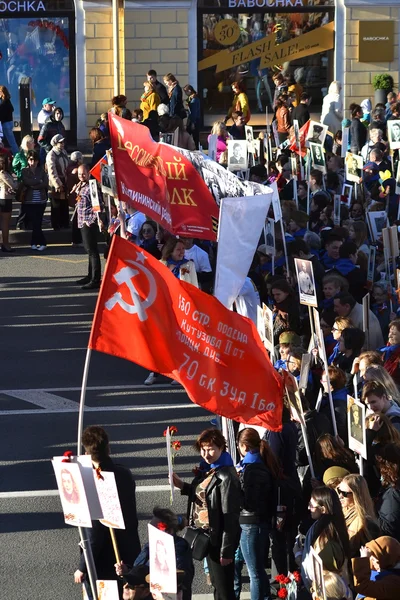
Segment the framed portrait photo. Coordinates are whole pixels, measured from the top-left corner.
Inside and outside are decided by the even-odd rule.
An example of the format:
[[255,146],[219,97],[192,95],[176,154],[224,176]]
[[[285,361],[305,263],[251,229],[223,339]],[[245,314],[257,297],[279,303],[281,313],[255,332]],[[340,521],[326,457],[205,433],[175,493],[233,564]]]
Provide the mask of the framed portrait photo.
[[312,167],[315,169],[325,173],[326,171],[325,157],[323,148],[323,144],[315,143],[310,141],[309,146],[310,146],[311,158]]
[[350,153],[347,153],[345,161],[346,171],[346,177],[347,181],[356,182],[354,183],[359,183],[362,176],[363,160],[362,156]]
[[318,306],[315,281],[313,271],[313,267],[311,261],[296,258],[294,259],[300,298],[300,303],[306,305],[316,307]]
[[400,149],[400,120],[388,120],[387,125],[388,137],[390,149],[393,150]]
[[248,144],[247,140],[227,140],[228,150],[228,169],[232,171],[243,171],[247,170],[248,166]]
[[328,128],[329,127],[318,122],[310,120],[310,124],[306,138],[306,144],[305,142],[306,147],[310,147],[310,143],[320,144],[324,146],[326,136]]
[[371,237],[374,242],[381,240],[383,235],[382,231],[387,225],[388,220],[386,211],[369,211],[367,214],[367,221],[369,225],[370,229]]
[[349,448],[367,460],[366,431],[365,424],[366,406],[360,401],[350,396],[347,396],[347,412],[348,422],[349,444]]
[[351,205],[351,203],[353,187],[352,185],[344,183],[342,187],[342,194],[341,192],[342,198],[342,202],[344,202],[349,209]]
[[114,195],[112,187],[111,179],[112,171],[112,166],[107,164],[102,163],[101,166],[101,189],[103,193],[113,196]]

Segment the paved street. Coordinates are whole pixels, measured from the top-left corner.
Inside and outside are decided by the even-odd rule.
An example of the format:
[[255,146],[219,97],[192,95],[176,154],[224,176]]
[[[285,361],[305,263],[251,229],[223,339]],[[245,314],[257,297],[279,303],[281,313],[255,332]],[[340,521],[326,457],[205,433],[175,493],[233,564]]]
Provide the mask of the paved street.
[[[51,247],[44,253],[34,253],[29,249],[20,249],[13,255],[0,254],[0,441],[0,495],[2,566],[1,597],[6,600],[16,597],[34,600],[70,600],[81,598],[81,590],[72,581],[79,553],[77,531],[63,522],[50,459],[68,449],[76,450],[78,405],[85,354],[97,293],[81,291],[73,282],[86,274],[87,259],[82,248]],[[176,424],[183,447],[176,459],[176,471],[189,479],[197,458],[191,447],[196,434],[209,424],[210,415],[190,402],[183,389],[174,387],[164,378],[156,387],[144,388],[146,371],[132,363],[94,352],[90,368],[84,425],[101,424],[110,434],[112,456],[133,470],[138,486],[137,498],[141,540],[146,541],[146,527],[153,505],[169,506],[165,443],[162,434],[167,424]],[[195,594],[210,593],[200,564],[196,564]],[[173,506],[180,513],[185,513],[186,502],[178,496]]]

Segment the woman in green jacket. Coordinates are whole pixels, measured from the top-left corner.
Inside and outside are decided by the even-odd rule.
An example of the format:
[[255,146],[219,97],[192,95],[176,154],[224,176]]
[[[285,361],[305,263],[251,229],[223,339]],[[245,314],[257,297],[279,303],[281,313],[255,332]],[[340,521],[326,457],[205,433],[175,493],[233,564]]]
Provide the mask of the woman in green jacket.
[[12,166],[15,173],[19,182],[22,180],[22,170],[28,166],[27,155],[29,150],[34,150],[35,142],[33,137],[27,134],[21,141],[20,149],[15,155],[13,159]]

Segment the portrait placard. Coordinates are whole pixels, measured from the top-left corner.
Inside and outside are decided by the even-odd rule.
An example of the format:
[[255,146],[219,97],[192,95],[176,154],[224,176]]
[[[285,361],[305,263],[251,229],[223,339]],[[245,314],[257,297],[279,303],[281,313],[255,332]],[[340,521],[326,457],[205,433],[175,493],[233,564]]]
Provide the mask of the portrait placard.
[[348,433],[349,435],[349,448],[367,460],[366,430],[365,426],[366,406],[360,401],[348,395],[347,400]]
[[382,230],[386,227],[388,222],[387,215],[386,211],[369,211],[366,216],[367,216],[367,221],[370,228],[371,237],[374,242],[380,241],[382,238]]
[[228,152],[228,169],[231,171],[245,171],[248,167],[248,157],[247,140],[227,140]]
[[388,136],[389,144],[391,150],[395,150],[400,149],[400,120],[388,120],[387,122]]
[[310,548],[310,553],[312,562],[313,580],[313,588],[315,596],[319,600],[327,600],[325,586],[323,567],[323,562],[319,555],[311,545]]
[[148,528],[150,575],[150,592],[153,589],[162,592],[177,594],[176,560],[174,539],[172,535],[164,532],[149,524]]
[[113,191],[110,176],[112,169],[111,165],[102,163],[101,166],[101,189],[103,193],[113,196]]
[[352,196],[353,186],[349,184],[344,183],[342,187],[342,201],[346,204],[348,208],[350,208]]
[[115,529],[125,529],[125,525],[119,498],[118,490],[116,485],[115,476],[113,472],[102,471],[98,473],[93,469],[93,475],[99,499],[103,514],[103,518],[100,520],[103,525]]
[[91,528],[92,524],[90,512],[79,464],[75,462],[62,462],[63,457],[54,457],[52,463],[55,474],[64,516],[65,523],[70,525]]
[[362,176],[363,160],[362,156],[355,154],[347,153],[345,160],[346,174],[346,180],[356,183],[359,183]]
[[320,145],[324,146],[326,135],[328,128],[328,126],[312,120],[311,119],[310,124],[306,138],[305,145],[306,147],[310,147],[310,143],[320,144]]
[[309,143],[311,154],[311,163],[313,168],[320,171],[325,174],[326,168],[324,152],[322,144],[311,142]]
[[311,261],[296,258],[294,259],[300,299],[300,304],[317,307],[318,306],[315,281],[313,271],[313,266]]

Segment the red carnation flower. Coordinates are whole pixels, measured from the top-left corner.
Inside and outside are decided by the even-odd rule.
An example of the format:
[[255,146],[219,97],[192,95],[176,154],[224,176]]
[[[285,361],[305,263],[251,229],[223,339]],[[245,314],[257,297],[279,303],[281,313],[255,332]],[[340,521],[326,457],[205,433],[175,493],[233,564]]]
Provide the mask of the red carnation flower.
[[165,532],[165,530],[166,532],[168,527],[167,527],[166,523],[162,522],[160,522],[156,524],[157,529],[158,529]]
[[177,427],[175,426],[171,426],[169,427],[170,431],[171,436],[172,435],[177,433],[178,431]]
[[287,584],[289,584],[291,580],[290,579],[290,578],[286,576],[283,581],[282,583],[286,585]]
[[66,457],[60,462],[66,463],[70,462],[71,457],[73,456],[73,452],[69,450],[68,450],[64,452],[63,456]]
[[301,580],[301,575],[300,571],[294,571],[293,574],[293,576],[296,582],[299,583]]
[[167,434],[167,430],[164,430],[163,435],[165,438]]
[[288,592],[286,588],[282,588],[278,590],[277,595],[278,597],[283,599],[287,598],[288,594]]
[[177,440],[178,441],[173,441],[172,443],[172,447],[175,451],[179,451],[181,448],[181,442]]
[[280,574],[275,577],[275,581],[277,581],[277,582],[282,584],[284,581],[286,577],[285,575],[281,574]]

